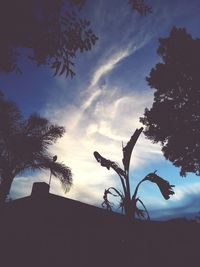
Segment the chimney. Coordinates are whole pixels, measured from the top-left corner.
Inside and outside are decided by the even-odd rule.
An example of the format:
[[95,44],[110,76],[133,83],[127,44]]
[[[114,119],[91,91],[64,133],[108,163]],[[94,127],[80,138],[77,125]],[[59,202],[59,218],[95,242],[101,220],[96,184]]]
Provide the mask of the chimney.
[[48,196],[49,194],[49,184],[48,184],[44,182],[35,182],[33,185],[32,189],[31,196],[35,198],[43,198]]

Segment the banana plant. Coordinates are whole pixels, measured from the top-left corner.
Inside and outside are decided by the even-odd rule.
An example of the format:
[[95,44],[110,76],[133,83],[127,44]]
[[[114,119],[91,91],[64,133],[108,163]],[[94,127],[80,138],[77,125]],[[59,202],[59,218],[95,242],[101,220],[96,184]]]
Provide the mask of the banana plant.
[[[136,129],[136,130],[125,147],[122,146],[123,157],[122,161],[123,165],[123,169],[115,162],[105,158],[96,151],[94,152],[94,156],[96,160],[100,163],[102,167],[106,167],[108,170],[113,169],[118,175],[121,182],[122,190],[120,190],[114,187],[110,187],[104,191],[103,200],[102,206],[106,208],[107,210],[112,211],[113,205],[109,200],[109,195],[120,198],[120,202],[119,206],[128,218],[132,220],[133,218],[140,217],[150,219],[149,214],[142,200],[137,196],[138,190],[140,186],[143,182],[148,181],[155,183],[158,187],[160,189],[161,193],[166,200],[170,198],[170,195],[173,195],[174,193],[173,189],[174,185],[170,185],[168,181],[165,180],[156,174],[156,171],[150,173],[143,178],[137,185],[132,196],[131,197],[130,180],[129,174],[131,157],[133,149],[139,137],[144,128]],[[143,208],[143,209],[138,208],[138,202]]]

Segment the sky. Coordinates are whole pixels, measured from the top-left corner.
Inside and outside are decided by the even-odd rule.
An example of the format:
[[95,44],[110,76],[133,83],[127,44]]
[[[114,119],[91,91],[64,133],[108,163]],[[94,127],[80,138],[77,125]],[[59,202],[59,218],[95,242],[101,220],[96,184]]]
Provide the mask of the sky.
[[[92,28],[99,39],[90,52],[78,53],[75,62],[75,69],[76,75],[73,79],[62,76],[53,76],[52,71],[46,67],[38,67],[23,57],[20,62],[23,74],[0,74],[0,88],[8,99],[15,101],[26,119],[31,113],[37,113],[47,118],[52,122],[65,127],[67,132],[57,143],[49,148],[53,155],[58,155],[58,161],[63,162],[72,169],[73,177],[73,185],[69,193],[64,194],[58,180],[53,179],[50,192],[100,207],[102,202],[104,189],[113,186],[120,188],[120,182],[114,172],[101,167],[96,161],[93,155],[93,151],[98,151],[101,155],[118,163],[122,166],[122,143],[126,144],[136,129],[142,127],[139,119],[143,114],[146,107],[151,108],[153,101],[153,90],[149,88],[145,78],[156,63],[162,61],[156,53],[159,43],[157,39],[168,36],[173,26],[186,28],[189,33],[195,38],[200,37],[200,19],[199,15],[200,5],[200,0],[173,0],[163,1],[159,0],[145,1],[153,7],[153,13],[145,17],[133,12],[125,0],[88,0],[80,12],[80,16],[90,19]],[[200,178],[190,173],[183,179],[179,174],[180,170],[164,159],[159,144],[153,144],[141,134],[132,154],[130,179],[132,193],[137,184],[145,175],[156,170],[158,175],[175,185],[175,194],[168,201],[164,200],[155,184],[146,182],[141,185],[139,195],[149,211],[151,218],[163,220],[178,217],[195,215],[200,209]],[[38,181],[48,182],[49,172],[41,171],[32,173],[24,173],[17,177],[13,183],[10,196],[14,199],[30,195],[33,182]]]

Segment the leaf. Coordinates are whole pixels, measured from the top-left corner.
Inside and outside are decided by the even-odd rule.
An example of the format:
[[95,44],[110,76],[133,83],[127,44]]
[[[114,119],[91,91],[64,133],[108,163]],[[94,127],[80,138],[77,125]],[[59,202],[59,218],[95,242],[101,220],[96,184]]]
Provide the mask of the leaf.
[[107,190],[105,189],[103,197],[104,200],[101,205],[103,206],[101,207],[105,207],[106,205],[106,209],[109,211],[112,211],[112,203],[108,201],[107,195],[110,193],[109,190]]
[[105,167],[109,170],[111,168],[121,177],[122,175],[125,179],[126,175],[125,177],[125,172],[117,165],[118,164],[114,162],[107,159],[103,157],[96,151],[94,152],[94,156],[97,161],[98,162],[102,165],[101,166]]
[[[117,189],[113,187],[109,187],[111,188],[105,189],[103,197],[104,200],[101,205],[103,206],[101,207],[105,207],[108,209],[106,210],[112,211],[112,209],[113,203],[108,200],[108,194],[110,194],[115,197],[120,197],[120,201],[119,208],[122,208],[122,212],[123,212],[124,206],[124,197],[122,192]],[[112,190],[116,193],[114,193],[110,190]]]
[[130,140],[127,144],[123,149],[123,157],[122,161],[124,165],[126,171],[128,171],[129,170],[131,155],[134,147],[140,135],[143,130],[143,127],[139,128],[141,129],[136,129],[136,130],[132,136]]
[[156,170],[154,173],[150,173],[143,179],[145,180],[152,181],[150,182],[156,183],[160,190],[163,196],[166,200],[170,198],[170,194],[171,195],[175,194],[172,187],[174,187],[174,185],[170,185],[169,182],[160,177],[161,176],[156,175]]
[[[122,198],[123,198],[123,196],[122,192],[121,192],[115,188],[114,187],[110,187],[108,190],[108,194],[109,193],[116,197],[119,196]],[[117,194],[118,195],[113,194],[110,190],[114,190]]]
[[128,4],[129,3],[132,7],[134,11],[135,10],[139,13],[141,14],[139,15],[145,16],[149,13],[152,13],[152,7],[144,3],[144,0],[129,0]]
[[[139,202],[140,202],[144,209],[144,211],[140,210],[139,210],[141,215],[142,215],[143,218],[144,216],[144,212],[146,212],[147,216],[147,220],[150,220],[150,217],[145,205],[144,205],[143,201],[138,198],[136,199],[136,203]],[[139,213],[137,210],[139,208],[136,207],[136,214],[138,212]]]
[[60,72],[59,71],[59,76],[63,74],[67,68],[67,67],[64,63],[63,66]]

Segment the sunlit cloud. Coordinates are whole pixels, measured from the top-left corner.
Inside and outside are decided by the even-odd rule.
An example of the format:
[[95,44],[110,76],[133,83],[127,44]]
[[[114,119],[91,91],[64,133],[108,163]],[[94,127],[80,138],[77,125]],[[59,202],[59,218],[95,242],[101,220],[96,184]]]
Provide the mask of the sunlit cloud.
[[[52,153],[58,155],[58,159],[65,163],[66,165],[71,167],[74,177],[74,185],[71,190],[66,196],[93,204],[101,203],[102,199],[102,195],[105,188],[114,185],[118,182],[117,178],[113,172],[99,166],[94,158],[93,153],[96,149],[106,157],[116,161],[121,165],[122,151],[122,140],[125,145],[129,140],[136,128],[140,127],[139,118],[143,113],[144,108],[150,104],[152,100],[152,94],[147,92],[143,93],[136,91],[125,96],[121,94],[120,88],[107,88],[106,84],[97,98],[83,113],[82,106],[78,107],[70,104],[63,108],[57,107],[56,111],[46,111],[46,115],[51,113],[51,119],[60,124],[66,127],[66,133],[52,149]],[[159,158],[160,154],[159,146],[153,145],[142,136],[141,136],[135,149],[134,154],[134,160],[131,165],[131,167],[146,165],[147,159]]]
[[[101,59],[92,74],[88,83],[84,85],[81,95],[76,97],[80,100],[60,106],[56,101],[49,101],[47,106],[43,110],[42,115],[48,118],[53,122],[66,128],[66,133],[50,150],[53,155],[58,155],[58,160],[64,163],[72,169],[73,175],[74,183],[70,191],[66,196],[67,197],[98,206],[102,203],[102,196],[105,188],[117,185],[119,181],[114,172],[101,167],[94,158],[93,153],[96,150],[106,157],[117,162],[122,165],[122,141],[125,146],[136,129],[142,126],[139,122],[139,117],[142,116],[145,108],[151,105],[153,99],[153,95],[151,91],[140,90],[140,88],[132,88],[131,92],[124,94],[123,88],[104,82],[102,86],[101,80],[106,76],[113,72],[119,63],[137,50],[135,46],[130,43],[125,48],[121,48]],[[154,145],[148,141],[141,135],[134,150],[134,159],[131,163],[131,168],[142,167],[148,162],[155,159],[159,160],[159,157],[161,153],[158,145]],[[59,181],[53,179],[50,192],[64,196]],[[48,181],[47,174],[43,173],[38,176],[38,174],[29,180],[28,187],[34,181],[38,179]],[[17,190],[17,185],[14,184],[13,190]],[[63,91],[61,90],[61,96]]]
[[[93,153],[96,149],[105,157],[115,161],[122,165],[122,142],[126,145],[134,131],[142,126],[139,122],[139,117],[143,115],[145,107],[151,106],[154,94],[150,91],[140,90],[140,88],[131,88],[131,92],[125,94],[120,86],[105,83],[101,84],[103,79],[115,71],[116,66],[128,57],[132,55],[149,40],[149,37],[136,46],[137,37],[124,47],[113,48],[99,59],[90,76],[90,80],[83,85],[81,95],[78,97],[79,101],[68,103],[64,106],[52,105],[49,103],[43,111],[43,115],[58,124],[63,125],[66,129],[66,133],[51,150],[53,154],[58,155],[58,160],[63,162],[72,169],[74,181],[74,184],[67,196],[68,197],[92,204],[99,205],[102,200],[102,195],[105,188],[118,184],[118,179],[113,171],[100,167],[94,158]],[[131,163],[131,168],[144,166],[148,162],[155,159],[159,160],[160,153],[160,147],[147,140],[141,135],[134,150],[134,159]],[[53,186],[59,195],[60,186]],[[129,86],[127,82],[124,86]]]
[[95,101],[98,96],[100,96],[100,95],[102,91],[101,89],[98,89],[94,91],[95,92],[90,93],[89,98],[88,96],[84,102],[83,102],[81,106],[81,110],[84,112],[87,108],[91,106],[91,104]]
[[128,48],[127,49],[120,51],[113,55],[97,68],[97,69],[94,73],[91,81],[91,85],[90,86],[92,87],[98,84],[98,83],[102,77],[110,72],[116,65],[118,63],[125,58],[130,55],[132,49]]
[[116,66],[119,63],[133,52],[129,45],[128,47],[116,52],[117,53],[111,54],[104,59],[102,61],[96,68],[92,75],[90,83],[88,87],[84,93],[85,99],[82,104],[81,107],[82,111],[84,111],[91,106],[94,101],[101,95],[103,86],[100,89],[99,84],[100,80],[111,72]]

